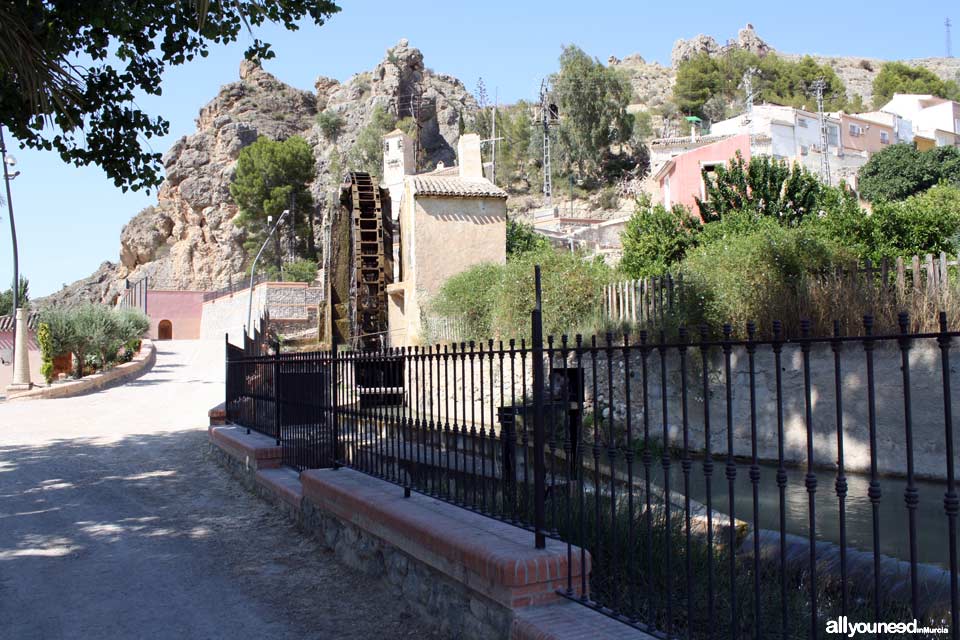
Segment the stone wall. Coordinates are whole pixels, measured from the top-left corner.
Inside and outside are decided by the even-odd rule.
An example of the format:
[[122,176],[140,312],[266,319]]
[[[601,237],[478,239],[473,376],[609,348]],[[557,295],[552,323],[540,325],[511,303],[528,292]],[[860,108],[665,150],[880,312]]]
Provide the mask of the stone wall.
[[[545,549],[536,549],[530,532],[416,493],[404,499],[402,488],[349,469],[295,471],[277,466],[280,449],[269,438],[230,425],[210,428],[210,456],[229,470],[247,488],[277,504],[305,530],[317,537],[341,562],[390,585],[395,594],[436,625],[444,636],[473,639],[540,637],[513,633],[516,613],[562,602],[556,591],[566,584],[568,568],[573,580],[580,580],[580,551],[575,547],[569,560],[566,545],[549,539]],[[623,637],[618,633],[602,633],[601,638]],[[603,618],[583,608],[582,616]]]

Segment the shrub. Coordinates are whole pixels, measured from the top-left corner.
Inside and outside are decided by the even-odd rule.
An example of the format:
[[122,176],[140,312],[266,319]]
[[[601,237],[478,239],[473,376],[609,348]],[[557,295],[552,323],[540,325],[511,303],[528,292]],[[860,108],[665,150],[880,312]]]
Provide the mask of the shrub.
[[875,202],[883,200],[901,200],[924,191],[942,181],[953,182],[960,182],[960,149],[953,147],[940,147],[922,152],[907,144],[895,144],[874,155],[858,172],[858,183],[861,196],[868,201]]
[[544,334],[571,335],[579,327],[595,323],[600,317],[603,287],[610,279],[610,269],[600,260],[586,258],[583,254],[566,252],[547,247],[519,255],[504,265],[483,264],[471,268],[447,280],[431,304],[431,311],[450,317],[462,318],[469,338],[480,340],[486,338],[529,338],[531,317],[535,299],[534,266],[541,265],[541,273]]
[[616,209],[619,205],[619,197],[615,188],[611,186],[607,186],[601,190],[598,199],[598,205],[604,210],[611,210]]
[[86,368],[93,367],[105,368],[119,359],[121,347],[130,352],[134,341],[138,341],[150,326],[146,315],[135,309],[114,310],[104,305],[88,303],[67,309],[49,308],[42,312],[41,321],[49,330],[48,350],[51,362],[50,371],[52,375],[52,358],[64,353],[73,353],[77,366],[76,377],[82,377]]
[[876,204],[872,215],[867,218],[864,225],[869,245],[869,257],[878,260],[884,257],[904,256],[945,251],[951,252],[956,250],[958,233],[960,229],[960,188],[942,185],[934,187],[919,195],[912,196],[901,202],[889,202]]
[[782,320],[787,331],[797,332],[799,318],[808,316],[805,302],[809,294],[809,285],[814,279],[849,261],[849,254],[822,236],[807,228],[786,228],[775,225],[765,224],[755,232],[730,236],[721,241],[712,242],[693,250],[681,264],[685,284],[678,321],[693,326],[705,323],[715,331],[728,321],[741,334],[747,321],[755,321],[761,330],[769,332],[774,319]]
[[784,161],[764,156],[753,156],[747,163],[739,152],[724,166],[716,166],[711,174],[705,167],[703,173],[706,196],[704,200],[695,198],[701,215],[705,221],[716,221],[731,212],[749,210],[761,215],[773,217],[785,224],[798,224],[806,215],[819,210],[824,188],[814,174],[800,164],[790,165]]
[[40,347],[41,353],[41,373],[48,384],[53,381],[54,361],[55,355],[52,350],[52,339],[49,325],[41,322],[37,329],[37,341]]
[[317,124],[326,140],[331,141],[337,140],[345,125],[344,119],[338,112],[328,109],[317,115]]
[[283,272],[283,280],[289,282],[298,282],[311,283],[316,280],[318,266],[316,261],[305,259],[301,259],[284,265]]
[[546,237],[539,234],[534,230],[533,226],[513,219],[508,219],[506,225],[506,252],[508,257],[517,256],[530,251],[540,250],[549,247],[549,242]]
[[544,335],[572,334],[577,328],[596,321],[600,314],[604,284],[610,281],[611,271],[600,259],[590,259],[581,254],[551,249],[525,253],[506,265],[496,296],[492,321],[495,334],[504,337],[530,337],[530,313],[535,303],[534,266],[539,264],[541,268],[543,321]]
[[634,278],[663,274],[686,256],[687,251],[696,246],[701,227],[699,220],[693,217],[685,207],[677,205],[668,210],[661,203],[651,207],[648,200],[639,200],[634,214],[627,223],[621,237],[623,252],[620,268],[627,276]]
[[463,323],[464,339],[482,340],[495,334],[492,323],[493,311],[504,270],[503,266],[490,263],[475,266],[452,277],[445,282],[430,306],[432,312],[442,316],[461,319]]

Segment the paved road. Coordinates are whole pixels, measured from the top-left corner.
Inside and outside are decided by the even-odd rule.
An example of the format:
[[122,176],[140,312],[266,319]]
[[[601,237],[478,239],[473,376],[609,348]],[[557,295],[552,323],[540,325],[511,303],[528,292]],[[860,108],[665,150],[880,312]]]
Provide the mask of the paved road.
[[409,613],[380,584],[341,565],[265,503],[238,487],[204,452],[206,412],[223,394],[222,342],[178,341],[161,343],[154,370],[127,385],[79,398],[0,403],[0,639],[254,638],[431,638],[421,620]]

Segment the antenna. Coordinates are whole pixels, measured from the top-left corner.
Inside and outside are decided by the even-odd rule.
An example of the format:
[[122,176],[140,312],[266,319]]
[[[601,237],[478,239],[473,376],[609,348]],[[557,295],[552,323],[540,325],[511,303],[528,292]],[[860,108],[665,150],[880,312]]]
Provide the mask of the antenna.
[[818,116],[820,131],[821,160],[820,165],[822,183],[831,186],[831,179],[829,166],[828,145],[828,139],[825,115],[824,112],[824,101],[823,96],[826,85],[824,78],[820,77],[812,85],[816,95]]
[[950,19],[951,18],[947,17],[944,22],[945,29],[946,49],[946,58],[952,58],[951,28],[952,24]]

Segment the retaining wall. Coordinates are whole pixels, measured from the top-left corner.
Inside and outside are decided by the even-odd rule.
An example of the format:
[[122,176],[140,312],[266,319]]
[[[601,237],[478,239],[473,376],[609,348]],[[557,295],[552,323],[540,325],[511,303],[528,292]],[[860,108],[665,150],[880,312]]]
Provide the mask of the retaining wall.
[[[271,439],[228,425],[210,427],[211,451],[244,485],[275,503],[330,549],[340,561],[377,579],[386,581],[396,594],[449,637],[477,639],[506,638],[529,640],[536,638],[568,639],[587,637],[605,639],[650,638],[639,631],[560,597],[555,590],[565,587],[568,569],[576,581],[580,574],[579,549],[573,549],[571,565],[567,565],[567,546],[549,539],[545,550],[535,550],[530,532],[416,493],[404,499],[402,488],[349,469],[311,470],[298,474],[291,469],[279,467],[279,450]],[[549,623],[558,617],[572,622],[559,629]],[[220,420],[218,412],[210,418]]]

